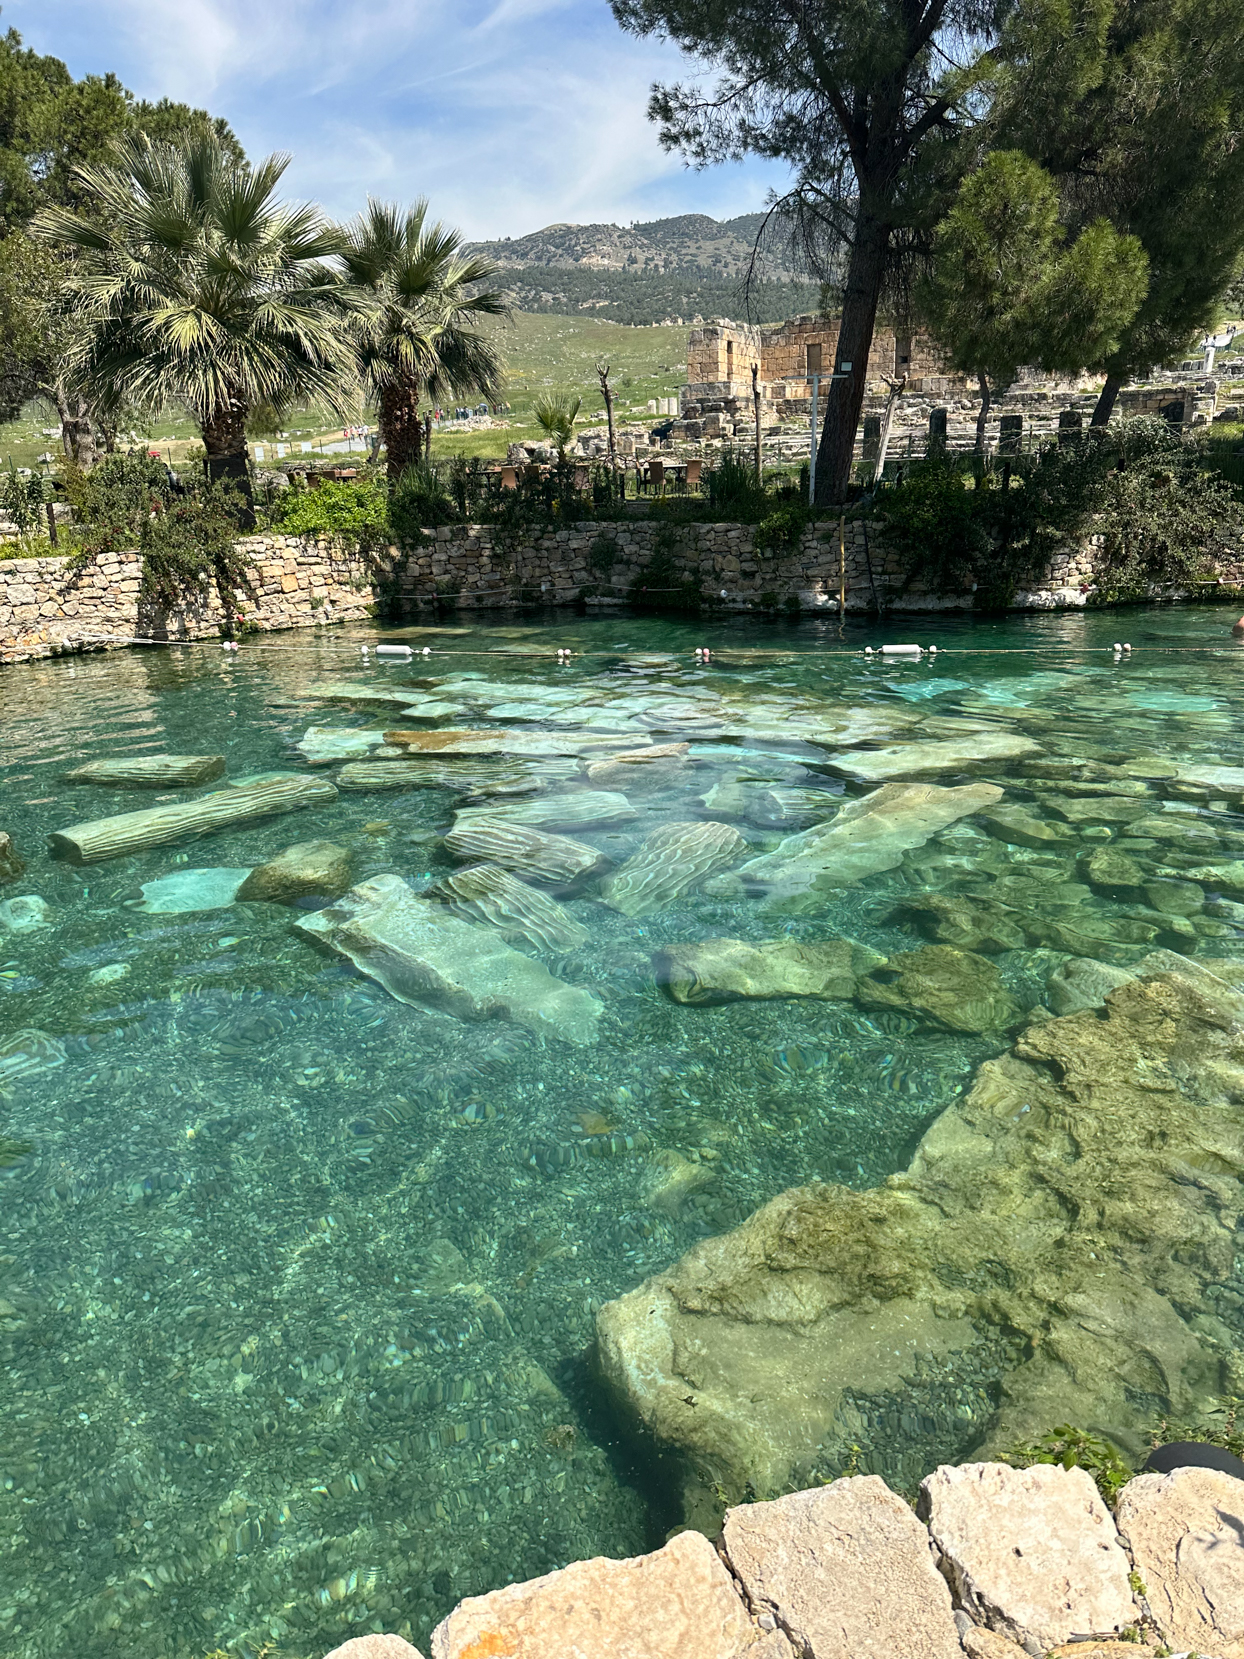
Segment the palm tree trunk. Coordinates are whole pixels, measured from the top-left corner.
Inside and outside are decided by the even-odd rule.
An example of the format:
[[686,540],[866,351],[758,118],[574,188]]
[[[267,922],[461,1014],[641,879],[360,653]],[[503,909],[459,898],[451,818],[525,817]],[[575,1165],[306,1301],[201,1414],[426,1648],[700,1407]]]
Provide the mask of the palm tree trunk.
[[981,406],[976,423],[974,453],[979,456],[984,456],[986,431],[991,405],[991,393],[987,374],[982,370],[978,370],[978,382],[981,394]]
[[1118,394],[1127,378],[1124,374],[1108,373],[1090,422],[1091,427],[1104,427],[1108,425]]
[[248,530],[255,528],[253,493],[248,464],[245,427],[249,411],[248,405],[240,397],[234,396],[217,404],[200,416],[200,426],[205,448],[205,474],[209,483],[226,482],[237,488],[244,500],[239,515],[239,527]]
[[387,457],[387,474],[390,485],[394,485],[408,467],[419,464],[422,458],[424,430],[418,410],[419,382],[410,377],[397,383],[385,386],[380,393],[378,408],[378,422]]

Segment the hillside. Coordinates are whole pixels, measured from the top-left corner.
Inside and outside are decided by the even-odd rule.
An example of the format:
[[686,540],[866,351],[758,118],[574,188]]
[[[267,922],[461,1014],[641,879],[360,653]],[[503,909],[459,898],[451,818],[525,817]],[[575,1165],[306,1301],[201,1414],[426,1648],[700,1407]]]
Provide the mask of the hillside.
[[474,244],[472,251],[489,257],[504,269],[503,283],[519,310],[541,313],[593,312],[612,321],[630,324],[689,323],[719,317],[770,323],[815,307],[818,292],[813,285],[798,281],[781,257],[766,257],[746,297],[742,289],[763,215],[754,212],[724,222],[693,214],[626,226],[556,224],[524,236]]

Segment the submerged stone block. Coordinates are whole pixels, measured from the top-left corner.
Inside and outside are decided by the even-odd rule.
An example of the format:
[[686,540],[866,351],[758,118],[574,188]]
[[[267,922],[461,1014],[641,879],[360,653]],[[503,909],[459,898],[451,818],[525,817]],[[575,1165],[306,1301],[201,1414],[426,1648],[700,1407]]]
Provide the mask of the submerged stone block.
[[735,863],[744,854],[747,845],[740,833],[728,825],[710,821],[666,824],[652,833],[636,852],[602,882],[601,895],[607,905],[631,918],[638,918],[653,913],[694,890],[705,879]]
[[860,977],[885,958],[852,940],[803,941],[780,940],[756,944],[734,939],[713,939],[700,942],[667,946],[653,957],[659,979],[676,1003],[703,1005],[744,999],[803,998],[845,1001],[853,996]]
[[350,855],[348,849],[326,839],[292,845],[250,872],[237,893],[239,899],[291,904],[301,898],[319,896],[337,898],[350,884]]
[[553,977],[543,966],[511,948],[488,928],[474,926],[438,905],[421,899],[396,875],[380,875],[353,888],[333,906],[297,919],[295,931],[347,958],[401,1002],[433,1005],[466,1020],[507,1018],[542,1035],[555,1036],[579,1045],[595,1043],[602,1004],[594,997]]

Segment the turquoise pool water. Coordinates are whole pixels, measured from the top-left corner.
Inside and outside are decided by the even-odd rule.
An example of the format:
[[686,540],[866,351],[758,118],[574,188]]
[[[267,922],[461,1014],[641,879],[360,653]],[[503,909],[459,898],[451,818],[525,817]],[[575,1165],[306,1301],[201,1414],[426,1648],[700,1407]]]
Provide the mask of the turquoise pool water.
[[[716,625],[614,616],[390,632],[421,655],[378,665],[373,628],[263,637],[232,655],[206,645],[31,664],[0,677],[0,820],[28,867],[0,891],[0,1206],[0,1411],[0,1651],[10,1655],[198,1659],[213,1649],[312,1657],[362,1629],[401,1629],[418,1642],[460,1597],[591,1554],[629,1555],[658,1542],[671,1521],[656,1471],[620,1439],[589,1368],[595,1309],[786,1187],[817,1177],[864,1188],[905,1166],[923,1130],[1011,1038],[985,1019],[960,1030],[871,998],[677,1004],[659,981],[654,955],[702,940],[853,940],[884,957],[927,943],[912,897],[986,892],[1058,924],[1060,941],[989,950],[1011,1002],[1036,1007],[1058,965],[1077,953],[1125,967],[1155,947],[1244,962],[1244,906],[1203,872],[1244,857],[1243,783],[1221,770],[1244,767],[1244,649],[1230,643],[1234,612],[1212,607],[998,621],[907,621],[881,630],[816,623]],[[628,817],[555,829],[621,865],[662,824],[727,822],[747,844],[715,875],[639,917],[603,903],[599,873],[558,898],[588,938],[563,954],[515,946],[599,1004],[589,1043],[504,1018],[475,1023],[427,1002],[406,1002],[296,928],[324,899],[169,910],[143,885],[202,869],[243,871],[300,842],[329,839],[348,852],[353,883],[395,875],[421,893],[460,865],[443,843],[462,795],[506,806],[625,786],[581,775],[609,754],[674,742],[690,748],[630,792]],[[304,810],[83,867],[48,855],[48,836],[68,825],[207,793],[72,785],[64,774],[89,760],[160,753],[223,754],[230,781],[274,771],[341,779],[343,764],[397,764],[380,734],[392,727],[541,733],[567,753],[461,760],[462,786],[347,789]],[[959,746],[934,783],[994,782],[1041,833],[1012,833],[966,812],[884,867],[786,903],[736,870],[865,792],[849,757],[927,741]],[[900,1485],[979,1443],[1002,1355],[932,1383],[924,1411],[875,1424],[867,1463]],[[1084,872],[1103,847],[1137,861],[1153,889],[1113,892]],[[862,646],[913,636],[940,649],[918,663],[866,661]]]

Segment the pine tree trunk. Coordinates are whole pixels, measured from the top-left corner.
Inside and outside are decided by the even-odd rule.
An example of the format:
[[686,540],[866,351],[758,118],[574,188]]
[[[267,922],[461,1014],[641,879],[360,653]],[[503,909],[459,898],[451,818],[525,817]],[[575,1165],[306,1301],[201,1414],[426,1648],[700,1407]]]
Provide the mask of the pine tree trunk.
[[817,506],[832,506],[846,500],[853,460],[854,444],[866,389],[867,369],[884,275],[889,239],[888,228],[861,208],[856,224],[856,234],[849,264],[833,373],[838,376],[844,363],[851,363],[850,371],[824,383],[825,414],[818,451],[815,502]]
[[1089,424],[1093,427],[1104,427],[1108,425],[1120,390],[1125,382],[1126,376],[1114,373],[1108,373]]
[[381,392],[378,408],[378,422],[387,457],[387,475],[390,485],[394,485],[408,467],[419,464],[423,454],[424,427],[418,409],[420,387],[417,380],[410,378],[385,386]]
[[978,382],[981,394],[981,407],[976,423],[974,453],[979,456],[983,456],[985,452],[985,440],[987,424],[991,406],[991,396],[988,378],[984,371],[978,371]]

